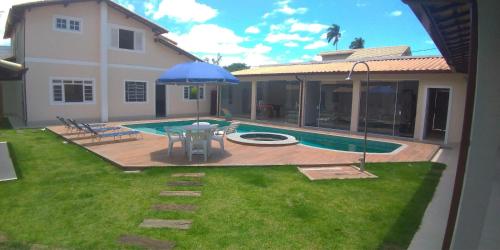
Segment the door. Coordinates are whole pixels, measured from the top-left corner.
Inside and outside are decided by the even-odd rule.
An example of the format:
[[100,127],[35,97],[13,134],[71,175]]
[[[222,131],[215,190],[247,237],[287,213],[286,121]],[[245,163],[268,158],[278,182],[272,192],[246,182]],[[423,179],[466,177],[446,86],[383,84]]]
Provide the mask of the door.
[[156,116],[159,117],[165,117],[166,115],[166,90],[165,85],[156,85]]
[[217,115],[217,107],[218,101],[217,94],[217,90],[212,90],[210,96],[211,96],[210,103],[210,115],[214,115],[213,116]]
[[242,91],[242,98],[241,102],[242,112],[244,114],[250,114],[251,112],[251,100],[250,102],[251,96],[251,92],[250,94],[251,89],[249,87],[245,86]]
[[448,116],[448,112],[450,96],[450,89],[444,88],[429,88],[427,95],[427,110],[425,124],[424,139],[437,141],[444,142],[446,136],[447,128]]
[[320,82],[307,82],[305,86],[306,86],[305,111],[305,126],[308,126],[317,127],[318,125],[320,98]]

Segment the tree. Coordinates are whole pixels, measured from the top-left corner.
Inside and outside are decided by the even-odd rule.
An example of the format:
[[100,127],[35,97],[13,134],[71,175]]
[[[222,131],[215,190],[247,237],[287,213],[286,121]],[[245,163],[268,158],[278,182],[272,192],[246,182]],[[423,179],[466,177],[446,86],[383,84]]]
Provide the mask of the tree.
[[216,58],[211,58],[211,59],[207,57],[204,60],[205,62],[210,63],[215,65],[219,65],[222,58],[221,54],[219,53],[217,53]]
[[338,50],[338,47],[337,47],[339,39],[340,39],[341,35],[340,30],[340,26],[336,24],[332,24],[327,30],[327,40],[329,44],[332,40],[333,41],[332,44],[333,45],[337,48],[335,49]]
[[249,66],[244,63],[233,63],[227,66],[224,66],[224,68],[230,72],[239,71],[237,70],[242,70],[250,68]]
[[351,43],[349,47],[351,49],[359,49],[364,48],[365,41],[362,37],[358,37],[354,39]]

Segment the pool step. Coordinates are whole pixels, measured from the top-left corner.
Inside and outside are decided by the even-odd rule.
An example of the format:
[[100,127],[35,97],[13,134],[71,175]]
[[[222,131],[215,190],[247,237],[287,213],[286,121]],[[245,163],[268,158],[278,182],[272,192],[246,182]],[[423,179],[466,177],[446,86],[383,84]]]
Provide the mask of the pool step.
[[178,173],[170,175],[173,177],[204,177],[205,175],[205,173],[201,172],[197,173]]
[[139,227],[146,228],[162,228],[179,229],[186,230],[190,228],[192,224],[192,220],[174,220],[154,219],[144,219],[144,220],[139,226]]
[[203,183],[196,181],[171,181],[166,184],[169,186],[203,186]]
[[202,191],[162,191],[161,193],[160,191],[160,196],[171,196],[188,197],[200,197],[202,193],[200,192]]
[[196,205],[186,204],[156,204],[152,206],[152,209],[156,211],[177,211],[190,212],[194,212],[197,208],[197,206]]
[[141,236],[131,235],[123,235],[118,238],[118,243],[126,245],[128,245],[140,247],[148,249],[160,250],[167,250],[172,249],[175,247],[175,243],[170,241],[161,240],[153,239]]

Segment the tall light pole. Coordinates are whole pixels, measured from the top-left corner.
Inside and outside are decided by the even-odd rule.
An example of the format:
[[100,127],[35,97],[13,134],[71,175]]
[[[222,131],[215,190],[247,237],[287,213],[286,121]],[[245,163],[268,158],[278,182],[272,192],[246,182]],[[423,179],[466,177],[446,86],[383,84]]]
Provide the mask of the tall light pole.
[[370,74],[370,70],[369,65],[365,62],[367,61],[358,61],[356,62],[355,62],[350,71],[348,76],[347,76],[346,80],[351,80],[351,76],[353,72],[355,67],[359,64],[363,64],[366,66],[367,70],[366,77],[367,77],[366,86],[366,91],[365,104],[364,111],[365,109],[364,116],[364,141],[363,158],[360,159],[360,170],[363,171],[365,170],[366,157],[367,147],[367,125],[368,105],[368,98],[369,88]]

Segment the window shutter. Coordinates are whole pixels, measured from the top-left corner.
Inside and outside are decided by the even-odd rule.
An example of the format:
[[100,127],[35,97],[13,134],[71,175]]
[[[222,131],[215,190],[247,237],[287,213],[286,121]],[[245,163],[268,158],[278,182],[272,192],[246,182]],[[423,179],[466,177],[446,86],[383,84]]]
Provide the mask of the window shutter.
[[183,93],[184,99],[189,99],[190,93],[190,87],[184,87]]
[[119,29],[117,28],[111,27],[110,30],[110,46],[114,48],[119,48]]
[[134,50],[142,51],[144,48],[143,40],[144,36],[144,33],[142,32],[134,31]]

